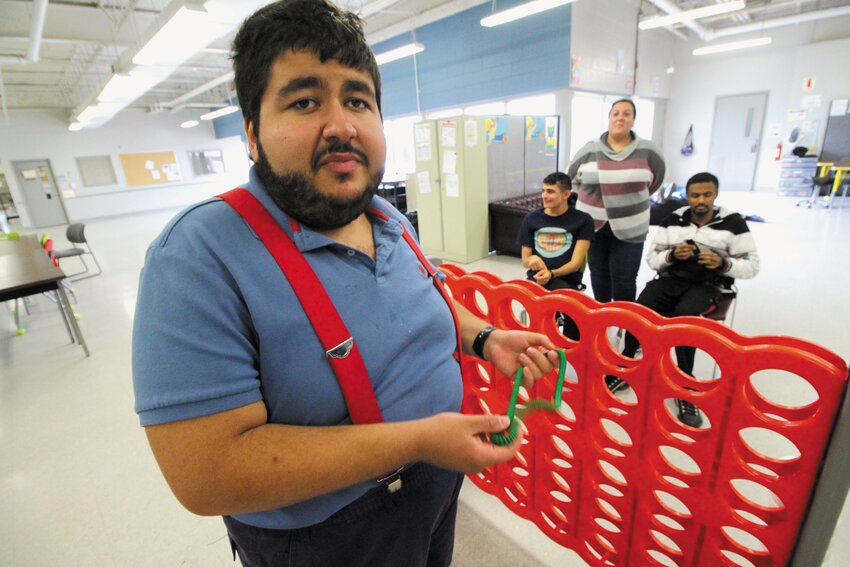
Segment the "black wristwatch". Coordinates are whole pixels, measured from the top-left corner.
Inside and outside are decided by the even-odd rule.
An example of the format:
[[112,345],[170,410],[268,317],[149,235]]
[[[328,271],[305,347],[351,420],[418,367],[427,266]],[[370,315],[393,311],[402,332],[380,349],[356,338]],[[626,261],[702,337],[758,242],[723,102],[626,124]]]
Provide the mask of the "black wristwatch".
[[473,342],[472,347],[473,352],[480,358],[485,361],[485,359],[483,351],[484,345],[487,340],[492,332],[496,330],[496,328],[488,325],[481,330],[476,337]]

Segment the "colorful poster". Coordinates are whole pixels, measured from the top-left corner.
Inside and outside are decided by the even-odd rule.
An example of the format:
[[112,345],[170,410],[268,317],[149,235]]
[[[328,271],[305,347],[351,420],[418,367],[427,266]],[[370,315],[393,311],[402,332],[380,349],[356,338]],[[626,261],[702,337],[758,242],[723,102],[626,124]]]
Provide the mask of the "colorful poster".
[[496,144],[505,144],[507,141],[509,130],[509,121],[507,116],[501,116],[492,118],[488,117],[485,121],[486,139],[487,145]]
[[525,127],[525,140],[529,141],[537,139],[541,140],[545,139],[545,117],[539,116],[526,116]]
[[548,150],[557,150],[558,132],[558,121],[556,116],[547,116],[545,119],[545,148]]
[[572,86],[577,86],[581,84],[581,57],[571,57],[570,84]]

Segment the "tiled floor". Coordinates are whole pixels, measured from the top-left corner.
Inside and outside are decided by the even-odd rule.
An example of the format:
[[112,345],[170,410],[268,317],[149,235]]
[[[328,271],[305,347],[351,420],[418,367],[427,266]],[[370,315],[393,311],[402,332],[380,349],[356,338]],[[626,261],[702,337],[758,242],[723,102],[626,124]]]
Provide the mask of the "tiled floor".
[[[23,319],[28,333],[16,337],[7,307],[0,307],[0,534],[0,564],[13,567],[48,566],[200,566],[233,565],[220,519],[194,517],[179,506],[160,475],[135,415],[130,380],[130,335],[138,276],[146,246],[175,211],[90,221],[86,233],[104,269],[104,275],[76,283],[81,327],[93,356],[85,358],[80,348],[72,347],[54,305],[40,296]],[[767,194],[721,193],[719,202],[745,213],[760,214],[768,223],[750,223],[762,256],[762,271],[756,279],[738,282],[740,297],[734,328],[745,335],[791,335],[823,345],[846,360],[850,355],[847,327],[850,313],[846,282],[850,281],[850,266],[844,248],[850,240],[850,211],[794,208],[794,200]],[[574,553],[557,546],[526,522],[516,519],[494,499],[468,483],[463,492],[455,564],[460,566],[583,565]],[[496,256],[465,266],[470,270],[488,270],[505,279],[523,277],[517,258]],[[836,567],[850,564],[846,507],[825,564]],[[653,274],[645,266],[640,273],[639,289]],[[65,246],[61,228],[52,233],[58,247]]]

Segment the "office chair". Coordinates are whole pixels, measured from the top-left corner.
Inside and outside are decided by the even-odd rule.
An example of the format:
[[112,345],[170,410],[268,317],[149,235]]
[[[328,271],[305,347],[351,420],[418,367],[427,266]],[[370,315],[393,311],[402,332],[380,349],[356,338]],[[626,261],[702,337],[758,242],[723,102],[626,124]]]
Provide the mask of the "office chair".
[[[68,276],[73,282],[102,274],[102,270],[86,239],[84,234],[85,226],[83,223],[72,223],[67,227],[66,234],[66,238],[73,244],[83,244],[85,248],[74,246],[68,249],[54,251],[54,257],[59,260],[70,257],[78,257],[82,263],[84,270],[70,274]],[[78,277],[89,272],[89,268],[83,257],[86,254],[90,255],[97,268],[97,272]]]
[[729,328],[733,327],[736,303],[738,290],[733,283],[730,287],[722,289],[722,296],[715,309],[703,314],[703,317],[726,324]]
[[[832,189],[837,175],[830,170],[831,164],[825,164],[819,171],[820,175],[812,177],[812,187],[810,197],[798,202],[797,206],[804,205],[810,208],[816,202],[819,197],[825,197],[827,204],[827,208],[831,208],[833,199],[838,195],[832,194]],[[847,192],[850,185],[850,177],[845,176],[842,181],[840,186],[842,190],[841,200],[842,206]],[[834,165],[838,167],[850,167],[850,157],[845,157],[838,160]]]

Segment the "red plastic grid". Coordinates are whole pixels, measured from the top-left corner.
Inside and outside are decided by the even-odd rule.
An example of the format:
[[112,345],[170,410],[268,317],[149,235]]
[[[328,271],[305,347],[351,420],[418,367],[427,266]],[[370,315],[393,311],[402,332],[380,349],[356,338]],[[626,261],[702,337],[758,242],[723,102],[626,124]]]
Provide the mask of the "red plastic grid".
[[[590,565],[740,565],[771,566],[787,564],[795,543],[848,377],[847,364],[835,354],[809,342],[781,336],[745,337],[718,323],[697,317],[664,318],[637,304],[622,302],[602,304],[577,291],[548,292],[528,281],[505,282],[486,272],[467,273],[456,265],[443,265],[451,295],[474,313],[500,328],[527,329],[544,333],[566,352],[572,371],[564,388],[561,412],[534,412],[527,418],[524,445],[514,460],[469,477],[483,490],[498,497],[514,513],[535,523],[550,539],[579,553]],[[492,365],[471,357],[462,358],[465,387],[463,410],[467,413],[506,413],[513,378],[496,374]],[[707,352],[721,369],[718,378],[688,377],[677,368],[671,350],[684,344]],[[641,359],[624,358],[610,346],[608,327],[626,328],[638,338],[644,352]],[[679,423],[669,405],[675,397],[696,403],[708,420],[699,430]],[[604,375],[618,375],[630,384],[638,401],[628,401],[607,391]],[[555,326],[555,313],[564,312],[576,322],[581,334],[579,342],[566,338]],[[556,375],[553,371],[520,398],[552,398]],[[783,393],[791,385],[811,392],[810,400],[796,402]],[[527,325],[522,322],[521,311],[527,312]]]

